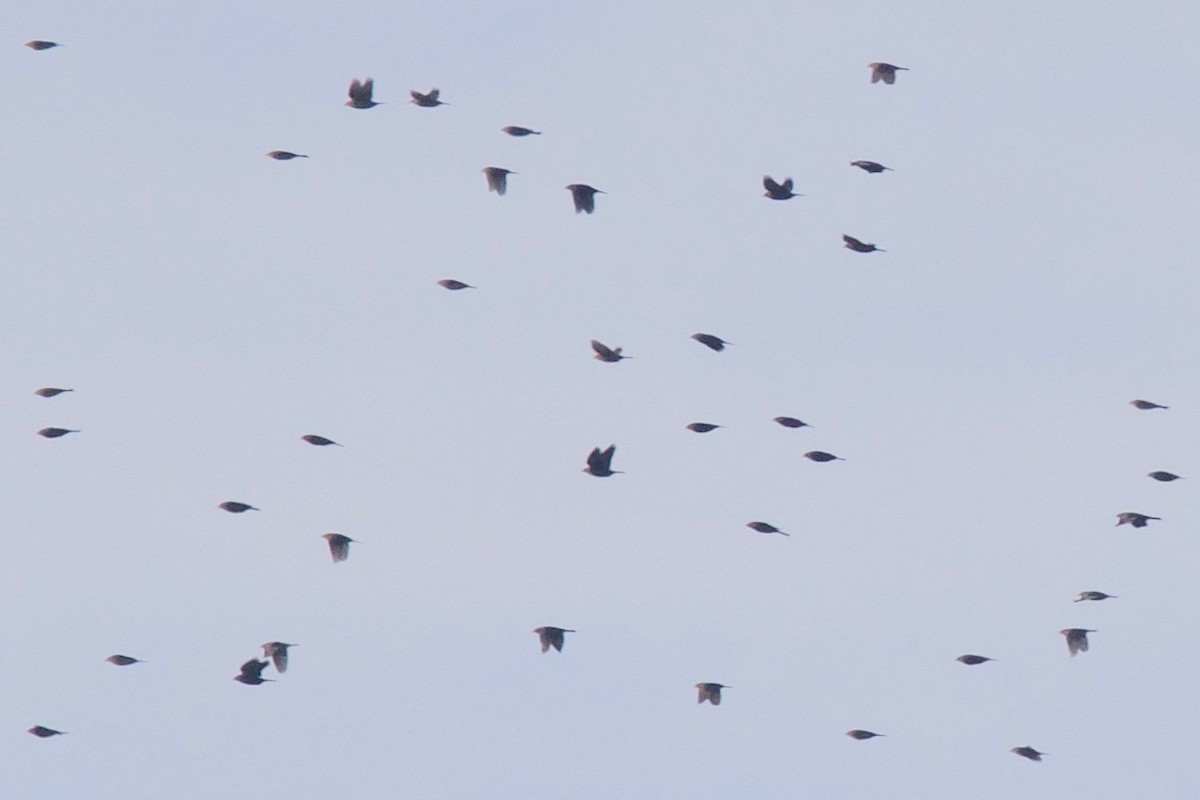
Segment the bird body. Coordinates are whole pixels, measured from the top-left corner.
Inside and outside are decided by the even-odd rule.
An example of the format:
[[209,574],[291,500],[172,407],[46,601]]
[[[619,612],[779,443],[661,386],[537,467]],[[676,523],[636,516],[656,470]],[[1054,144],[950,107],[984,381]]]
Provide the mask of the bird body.
[[25,46],[36,51],[41,51],[60,46],[58,43],[50,41],[40,40],[33,40],[25,43]]
[[516,173],[510,170],[497,167],[486,167],[481,170],[485,173],[489,191],[493,191],[502,196],[506,193],[507,183],[507,175]]
[[754,521],[746,524],[746,526],[757,532],[765,534],[773,534],[777,533],[784,536],[790,536],[790,534],[784,532],[773,525],[762,521]]
[[500,130],[513,137],[523,137],[531,135],[541,135],[541,131],[537,131],[521,126],[506,126]]
[[412,98],[410,102],[421,107],[427,107],[431,108],[447,104],[439,100],[440,94],[440,89],[434,88],[427,93],[422,93],[411,89],[410,94]]
[[39,725],[35,725],[26,731],[29,733],[40,738],[47,738],[59,735],[63,735],[67,733]]
[[282,673],[286,672],[288,663],[288,648],[299,645],[294,644],[275,641],[262,644],[265,658],[271,659],[278,673]]
[[[1098,591],[1085,591],[1080,593],[1079,597],[1073,602],[1090,601],[1100,601],[1111,598],[1117,599],[1117,596],[1111,595]],[[1086,646],[1082,649],[1086,650]]]
[[348,91],[350,99],[344,104],[352,108],[359,109],[369,109],[382,103],[373,101],[373,79],[369,77],[366,80],[361,82],[357,79],[353,79]]
[[265,154],[269,157],[276,160],[284,161],[299,158],[309,158],[309,155],[294,153],[289,151],[275,150]]
[[343,445],[326,437],[314,434],[306,434],[301,437],[302,440],[314,446],[337,446],[342,447]]
[[721,701],[721,689],[730,687],[717,683],[704,682],[696,684],[695,687],[698,691],[697,702],[699,704],[706,701],[713,705],[720,705]]
[[996,660],[991,658],[972,654],[965,654],[958,657],[956,660],[966,665],[978,665],[986,662]]
[[1012,752],[1031,761],[1042,761],[1042,756],[1047,754],[1038,751],[1032,747],[1028,746],[1010,748]]
[[710,432],[722,426],[721,425],[700,422],[695,422],[687,425],[686,429],[699,433],[705,433]]
[[543,626],[533,630],[534,633],[538,634],[542,653],[546,653],[552,646],[556,651],[561,652],[564,645],[565,632],[576,632],[572,629],[564,629],[552,626]]
[[846,735],[857,740],[864,740],[885,735],[862,729],[854,729],[849,731],[848,731]]
[[785,416],[774,417],[775,422],[784,427],[791,428],[812,427],[797,418]]
[[868,65],[872,71],[871,76],[871,83],[875,83],[881,80],[886,84],[894,84],[897,71],[907,71],[908,68],[901,67],[884,62],[874,62]]
[[858,160],[850,162],[850,164],[872,174],[879,173],[886,171],[894,171],[889,167],[887,167],[877,162],[866,160]]
[[873,243],[866,243],[851,236],[843,234],[844,247],[860,253],[881,252],[888,252],[879,248]]
[[592,339],[591,346],[595,353],[594,359],[608,363],[616,363],[622,360],[630,357],[622,355],[622,347],[610,348],[597,340]]
[[265,679],[261,677],[262,671],[269,665],[269,661],[261,661],[257,659],[251,659],[243,664],[240,668],[239,674],[232,679],[247,685],[260,685],[261,683],[270,681],[272,679]]
[[261,510],[248,504],[236,501],[226,501],[218,505],[218,507],[230,513],[243,513],[250,510]]
[[821,463],[829,462],[835,460],[845,460],[845,459],[823,451],[811,451],[804,454],[804,457],[816,462]]
[[454,279],[442,279],[436,283],[446,289],[453,291],[456,291],[469,288],[477,288],[475,287]]
[[1155,471],[1148,474],[1148,477],[1160,482],[1171,482],[1179,479],[1182,477],[1166,471]]
[[786,178],[782,183],[779,183],[769,176],[763,175],[763,184],[765,190],[764,196],[776,200],[786,200],[798,196],[804,196],[793,192],[794,182],[791,177]]
[[1065,636],[1070,654],[1073,658],[1078,652],[1088,652],[1089,647],[1087,634],[1096,631],[1089,629],[1070,628],[1061,630],[1060,633]]
[[594,213],[595,207],[595,195],[599,193],[606,193],[588,185],[582,184],[571,184],[564,187],[572,193],[575,212],[577,214],[581,212],[589,214]]
[[1168,409],[1169,407],[1157,404],[1153,402],[1141,399],[1131,400],[1130,404],[1136,408],[1141,410],[1164,409]]
[[597,477],[608,477],[614,474],[623,474],[610,468],[616,445],[611,445],[603,451],[596,447],[590,452],[587,458],[587,465],[583,471]]
[[711,334],[703,333],[696,333],[689,337],[698,342],[715,351],[719,352],[725,349],[725,347],[731,343]]
[[44,398],[50,398],[66,392],[72,392],[75,390],[71,389],[52,387],[43,387],[35,391],[35,394]]
[[321,537],[327,540],[333,562],[336,563],[347,560],[349,552],[349,544],[356,541],[346,536],[336,533],[326,533]]
[[1135,512],[1122,512],[1117,515],[1117,526],[1128,524],[1136,528],[1142,528],[1147,526],[1149,520],[1161,520],[1161,518],[1142,514]]
[[70,433],[79,432],[79,430],[71,429],[66,429],[55,427],[47,427],[38,431],[37,434],[45,438],[60,438]]
[[117,666],[128,666],[137,663],[143,663],[139,659],[125,655],[118,654],[114,654],[105,659],[106,662]]

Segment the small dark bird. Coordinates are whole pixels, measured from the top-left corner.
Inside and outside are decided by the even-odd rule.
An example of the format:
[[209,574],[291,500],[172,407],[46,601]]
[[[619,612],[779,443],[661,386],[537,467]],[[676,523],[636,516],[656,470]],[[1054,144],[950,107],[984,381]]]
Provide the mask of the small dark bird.
[[816,462],[822,463],[837,460],[845,460],[845,459],[823,451],[811,451],[804,454],[804,457]]
[[265,154],[269,157],[276,160],[285,161],[300,158],[309,158],[308,155],[279,150],[275,150]]
[[456,291],[468,288],[477,288],[475,287],[454,279],[445,279],[437,281],[437,284],[448,290]]
[[851,166],[857,167],[869,173],[880,173],[885,170],[893,172],[892,168],[887,167],[877,162],[866,160],[857,160],[850,162]]
[[[1079,597],[1073,602],[1090,601],[1100,601],[1111,598],[1115,599],[1119,596],[1110,595],[1099,591],[1085,591],[1080,593]],[[1082,649],[1086,650],[1086,646]]]
[[507,176],[510,174],[518,174],[513,171],[497,167],[486,167],[481,170],[485,173],[489,191],[495,191],[498,195],[502,196],[506,193],[507,183]]
[[812,427],[797,418],[785,416],[774,417],[774,421],[780,425],[789,428]]
[[268,658],[272,660],[278,673],[282,673],[286,672],[288,663],[288,648],[299,645],[274,641],[263,644],[264,658]]
[[793,192],[794,182],[791,177],[786,178],[782,183],[777,183],[774,179],[769,176],[763,175],[763,184],[765,190],[764,196],[776,200],[786,200],[798,196],[804,196]]
[[1129,524],[1136,528],[1142,528],[1147,526],[1149,520],[1161,520],[1161,518],[1146,515],[1135,512],[1122,512],[1117,515],[1117,526]]
[[137,663],[145,663],[140,660],[126,655],[114,654],[104,660],[108,663],[119,666],[128,666]]
[[349,552],[349,544],[356,541],[346,536],[336,533],[326,533],[321,537],[327,540],[333,562],[336,563],[347,560]]
[[257,659],[251,659],[240,666],[240,674],[234,677],[233,679],[247,685],[260,685],[261,683],[273,680],[261,678],[262,671],[269,665],[269,661],[261,661]]
[[431,108],[447,104],[439,100],[440,93],[440,89],[434,88],[427,93],[423,94],[415,90],[411,90],[410,94],[412,98],[411,102],[421,107],[427,107]]
[[699,433],[705,433],[710,432],[722,426],[715,424],[699,422],[687,424],[686,429]]
[[35,394],[44,398],[51,398],[63,393],[75,391],[73,389],[69,389],[50,387],[43,387],[35,391]]
[[344,104],[350,107],[357,109],[369,109],[382,103],[375,102],[372,98],[373,92],[373,79],[369,77],[361,83],[358,79],[353,79],[349,89],[349,100]]
[[80,432],[79,430],[69,429],[65,429],[54,427],[47,427],[38,431],[37,434],[46,438],[59,438],[73,432]]
[[1038,751],[1032,747],[1028,746],[1010,748],[1012,752],[1031,761],[1042,761],[1042,756],[1047,754]]
[[881,80],[886,84],[894,84],[896,77],[896,72],[899,70],[907,71],[909,69],[882,62],[874,62],[868,65],[872,71],[871,76],[871,83],[875,83]]
[[773,534],[777,533],[785,536],[789,536],[791,535],[768,523],[759,521],[755,521],[746,524],[746,526],[757,532],[765,534]]
[[261,510],[248,504],[236,501],[226,501],[218,505],[218,507],[230,513],[243,513],[249,510]]
[[40,738],[47,738],[58,735],[63,735],[67,733],[39,725],[35,725],[26,731],[29,733]]
[[615,445],[611,445],[606,449],[602,451],[598,448],[593,448],[587,458],[587,467],[582,471],[597,477],[606,477],[616,474],[624,474],[620,471],[611,470],[611,463],[615,450]]
[[857,740],[864,740],[885,735],[870,731],[859,729],[855,729],[848,731],[846,735]]
[[712,705],[720,705],[721,701],[721,690],[724,688],[732,688],[721,684],[705,682],[696,684],[695,687],[698,691],[697,704],[707,701]]
[[344,446],[339,443],[326,437],[314,434],[308,434],[301,437],[302,440],[314,446]]
[[592,339],[591,346],[595,353],[594,359],[608,363],[615,363],[630,357],[622,355],[622,347],[610,348],[597,340]]
[[514,137],[523,137],[531,135],[541,135],[541,131],[536,131],[531,129],[519,126],[507,126],[502,128],[502,132]]
[[[1181,476],[1165,471],[1155,471],[1148,474],[1148,476],[1157,481],[1164,482],[1171,482],[1182,478]],[[63,435],[61,434],[53,434],[56,435]]]
[[731,343],[711,334],[703,333],[695,333],[690,338],[717,352],[722,351],[725,347]]
[[1070,655],[1073,657],[1080,652],[1088,652],[1089,646],[1086,634],[1097,631],[1089,629],[1070,628],[1061,630],[1060,633],[1066,637]]
[[594,213],[595,207],[595,195],[604,192],[584,184],[571,184],[564,187],[572,193],[575,213],[584,212],[588,214]]
[[542,653],[546,653],[552,646],[556,651],[561,652],[564,644],[564,634],[567,632],[576,632],[572,629],[566,629],[550,626],[543,626],[533,630],[534,633],[538,634]]
[[966,665],[978,665],[986,662],[996,660],[991,658],[972,654],[966,654],[958,657],[956,660]]
[[848,249],[861,253],[880,252],[887,252],[887,251],[876,247],[873,243],[865,243],[853,237],[843,234],[844,246]]
[[36,51],[41,51],[60,46],[58,43],[49,41],[39,40],[33,40],[25,43],[25,46]]
[[1168,409],[1169,407],[1157,404],[1147,400],[1137,399],[1130,402],[1134,407],[1141,410],[1164,409]]

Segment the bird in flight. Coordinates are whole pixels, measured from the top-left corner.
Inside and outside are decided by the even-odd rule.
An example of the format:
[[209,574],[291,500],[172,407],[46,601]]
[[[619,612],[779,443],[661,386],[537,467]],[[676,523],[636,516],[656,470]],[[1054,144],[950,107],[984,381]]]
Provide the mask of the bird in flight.
[[1096,631],[1090,629],[1068,628],[1060,631],[1061,635],[1065,635],[1070,655],[1073,657],[1080,652],[1088,652],[1089,647],[1087,634]]
[[991,658],[972,654],[965,654],[958,657],[956,660],[966,665],[978,665],[986,662],[996,660]]
[[857,740],[864,740],[885,735],[862,729],[854,729],[849,731],[848,731],[846,735]]
[[294,153],[289,151],[275,150],[265,154],[270,158],[281,161],[285,161],[300,158],[309,158],[309,155]]
[[144,663],[139,659],[125,655],[118,654],[114,654],[105,659],[106,662],[117,666],[128,666],[137,663]]
[[[1100,601],[1111,598],[1117,599],[1117,596],[1111,595],[1098,591],[1085,591],[1080,593],[1079,597],[1073,602],[1092,601]],[[1082,649],[1086,650],[1086,646]]]
[[784,427],[791,428],[812,427],[797,418],[785,416],[774,417],[774,421]]
[[577,214],[581,212],[592,214],[595,210],[595,195],[599,193],[606,193],[588,185],[582,184],[571,184],[564,187],[568,190],[571,191],[575,210]]
[[684,427],[689,430],[699,433],[705,433],[710,432],[722,426],[716,424],[700,422],[693,422]]
[[382,103],[373,101],[373,79],[369,77],[366,80],[361,82],[357,79],[353,79],[349,89],[349,95],[350,99],[344,104],[350,107],[357,109],[369,109]]
[[261,510],[248,504],[236,501],[226,501],[218,505],[218,507],[230,513],[235,513],[239,514],[251,510]]
[[[1148,477],[1160,482],[1171,482],[1182,478],[1181,476],[1165,471],[1155,471],[1148,474]],[[59,436],[63,434],[55,434]]]
[[843,234],[844,247],[860,253],[881,252],[888,252],[879,248],[873,243],[865,243],[851,236]]
[[507,185],[507,176],[510,174],[518,174],[510,170],[497,167],[486,167],[481,170],[485,173],[489,191],[493,191],[502,196],[506,193]]
[[59,731],[54,729],[39,725],[35,725],[26,731],[29,733],[40,738],[47,738],[58,735],[64,735],[66,732]]
[[768,523],[760,521],[754,521],[746,524],[746,526],[757,532],[765,534],[779,534],[785,536],[791,535]]
[[59,43],[50,41],[38,40],[33,40],[25,43],[25,46],[36,51],[41,51],[60,46]]
[[884,171],[895,171],[891,168],[885,166],[877,162],[866,160],[857,160],[850,162],[851,166],[857,167],[869,173],[880,173]]
[[782,183],[779,183],[769,176],[763,175],[763,184],[765,190],[764,196],[776,200],[786,200],[798,196],[804,196],[793,192],[794,182],[791,177],[786,178]]
[[534,633],[538,634],[542,653],[546,653],[552,646],[556,651],[561,652],[563,647],[565,638],[564,634],[568,632],[576,632],[572,629],[564,629],[552,626],[543,626],[533,630]]
[[336,563],[347,560],[349,552],[349,544],[356,541],[339,533],[326,533],[321,537],[327,540],[333,562]]
[[410,92],[412,98],[410,102],[421,107],[427,107],[431,108],[447,104],[439,100],[440,94],[440,89],[434,88],[424,94],[412,89]]
[[1028,746],[1010,748],[1012,752],[1031,761],[1042,761],[1042,756],[1047,754],[1038,751],[1032,747]]
[[587,458],[587,467],[582,471],[597,477],[606,477],[616,474],[624,474],[620,471],[612,470],[611,465],[612,459],[615,452],[615,445],[611,445],[602,451],[597,447],[592,450]]
[[1164,409],[1168,409],[1169,407],[1157,404],[1153,402],[1142,399],[1130,400],[1130,404],[1136,408],[1141,410]]
[[314,446],[344,446],[339,443],[326,437],[314,434],[306,434],[301,437],[302,440]]
[[501,128],[502,132],[514,137],[523,137],[531,135],[541,135],[541,132],[520,126],[508,126]]
[[1117,515],[1117,526],[1129,524],[1136,528],[1142,528],[1147,526],[1149,520],[1161,520],[1161,518],[1133,512],[1122,512]]
[[845,459],[823,451],[811,451],[804,454],[804,457],[816,462],[821,463],[829,462],[835,460],[845,460]]
[[721,689],[730,687],[717,683],[705,682],[694,685],[698,691],[697,704],[707,701],[712,705],[720,705],[721,701]]
[[453,291],[456,291],[468,288],[477,288],[475,287],[455,279],[442,279],[436,283],[446,289]]
[[288,663],[288,648],[299,645],[284,642],[272,641],[263,644],[264,657],[272,660],[276,670],[280,673],[286,672]]
[[47,427],[38,431],[37,434],[45,438],[60,438],[70,433],[79,432],[79,430],[58,428],[59,427]]
[[689,337],[713,350],[718,352],[722,351],[725,347],[731,343],[711,334],[703,333],[696,333]]
[[239,674],[232,679],[247,685],[260,685],[261,683],[273,680],[261,678],[262,671],[269,665],[269,661],[261,661],[257,659],[251,659],[240,666]]
[[594,359],[608,363],[616,363],[622,360],[630,357],[622,355],[623,348],[619,347],[614,348],[610,348],[597,340],[592,339],[591,346],[595,353]]
[[883,62],[874,62],[868,65],[872,71],[871,76],[871,83],[875,83],[881,80],[886,84],[894,84],[897,71],[906,71],[909,69]]
[[35,391],[35,394],[44,398],[50,398],[66,392],[73,392],[73,389],[50,387],[43,387]]

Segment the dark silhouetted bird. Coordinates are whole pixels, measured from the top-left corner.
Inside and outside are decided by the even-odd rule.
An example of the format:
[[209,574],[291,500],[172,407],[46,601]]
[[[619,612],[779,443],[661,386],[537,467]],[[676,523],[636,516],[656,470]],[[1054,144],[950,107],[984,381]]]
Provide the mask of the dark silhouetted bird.
[[280,673],[286,672],[288,664],[288,648],[298,646],[296,644],[273,641],[265,643],[262,646],[264,653],[264,658],[268,658],[272,660],[276,670]]
[[285,161],[300,158],[309,158],[308,155],[279,150],[275,150],[265,154],[269,157],[276,160]]
[[795,183],[791,177],[786,178],[782,183],[777,183],[774,179],[769,176],[763,175],[763,184],[765,190],[764,196],[776,200],[784,200],[803,195],[792,192]]
[[1133,512],[1122,512],[1117,515],[1117,526],[1129,524],[1136,528],[1142,528],[1147,526],[1149,520],[1161,520],[1161,518]]
[[845,460],[845,459],[823,451],[811,451],[804,454],[804,457],[816,462],[823,463],[835,460]]
[[25,46],[36,51],[40,51],[49,49],[60,46],[58,43],[49,41],[39,40],[33,40],[25,43]]
[[259,685],[272,679],[263,679],[260,674],[269,665],[269,661],[261,661],[257,659],[252,659],[241,665],[239,674],[232,679],[247,685]]
[[349,554],[349,544],[356,541],[339,533],[326,533],[321,537],[327,540],[333,563],[346,561]]
[[439,100],[440,94],[440,89],[434,88],[427,93],[422,93],[415,90],[410,90],[411,102],[421,107],[426,107],[430,108],[447,104]]
[[35,391],[35,394],[44,398],[50,398],[66,392],[73,392],[74,390],[70,389],[51,387],[43,387]]
[[1047,754],[1038,751],[1032,747],[1028,746],[1010,748],[1012,752],[1031,761],[1042,761],[1042,756]]
[[850,162],[851,166],[857,167],[869,173],[880,173],[884,171],[892,171],[892,168],[883,165],[877,162],[866,160],[857,160]]
[[1181,476],[1165,471],[1155,471],[1148,474],[1148,476],[1157,481],[1164,482],[1171,482],[1182,478]]
[[702,703],[706,701],[713,705],[720,705],[721,701],[721,689],[730,687],[717,683],[704,682],[696,684],[695,687],[698,691],[697,703]]
[[144,663],[139,659],[125,655],[118,654],[114,654],[105,659],[106,662],[118,666],[128,666],[137,663]]
[[883,62],[874,62],[868,65],[872,71],[871,76],[871,83],[875,83],[881,80],[886,84],[894,84],[896,77],[896,72],[902,70],[906,72],[908,68],[901,67]]
[[774,417],[774,421],[780,425],[789,428],[812,427],[797,418],[785,416]]
[[849,731],[848,731],[846,735],[857,740],[864,740],[885,735],[862,729],[854,729]]
[[546,653],[552,646],[556,651],[561,652],[564,644],[564,634],[568,632],[576,632],[572,629],[564,629],[552,626],[543,626],[533,630],[534,633],[538,634],[542,653]]
[[757,532],[765,534],[773,534],[777,533],[786,536],[791,536],[789,534],[768,523],[760,521],[755,521],[746,524],[746,526]]
[[29,733],[40,738],[47,738],[59,735],[63,735],[67,733],[39,725],[35,725],[26,731]]
[[261,510],[248,504],[236,501],[226,501],[218,505],[218,507],[230,513],[240,514],[250,510]]
[[991,658],[972,654],[966,654],[958,657],[956,660],[966,665],[978,665],[986,662],[996,660]]
[[37,434],[46,438],[59,438],[73,432],[80,432],[79,430],[71,429],[66,429],[55,427],[47,427],[38,431]]
[[1141,399],[1130,401],[1130,402],[1134,407],[1141,410],[1164,409],[1168,409],[1169,407]]
[[853,237],[843,234],[844,246],[848,249],[861,253],[880,252],[888,252],[878,247],[872,243],[865,243]]
[[437,284],[448,290],[456,291],[468,288],[476,288],[476,287],[454,279],[442,279],[437,282]]
[[595,353],[594,359],[609,363],[615,363],[630,357],[622,355],[622,347],[610,348],[597,340],[592,339],[591,346]]
[[612,470],[611,465],[612,459],[615,452],[615,445],[611,445],[602,452],[598,447],[593,449],[587,457],[587,467],[582,471],[597,477],[606,477],[616,474],[624,474],[619,471]]
[[306,434],[301,437],[302,440],[314,446],[344,446],[339,443],[326,437],[314,434]]
[[1117,596],[1098,591],[1085,591],[1080,593],[1079,597],[1073,602],[1090,601],[1099,601],[1111,598],[1117,599]]
[[537,131],[521,126],[506,126],[500,130],[513,137],[523,137],[531,135],[541,135],[541,131]]
[[699,422],[687,424],[686,429],[699,433],[705,433],[710,432],[722,426],[715,424]]
[[1090,629],[1068,628],[1060,631],[1061,635],[1065,635],[1070,655],[1073,657],[1080,652],[1088,652],[1089,647],[1087,634],[1096,631]]
[[361,82],[357,79],[352,80],[349,89],[349,99],[345,105],[357,109],[369,109],[382,103],[373,101],[373,79],[368,77],[365,81]]
[[584,212],[588,214],[594,213],[595,207],[595,195],[604,192],[584,184],[571,184],[564,187],[572,193],[575,213]]
[[722,351],[725,347],[731,343],[711,334],[703,333],[696,333],[689,337],[713,350],[718,352]]
[[493,191],[502,196],[506,193],[507,185],[507,176],[510,174],[518,174],[507,169],[496,167],[486,167],[481,170],[485,173],[489,191]]

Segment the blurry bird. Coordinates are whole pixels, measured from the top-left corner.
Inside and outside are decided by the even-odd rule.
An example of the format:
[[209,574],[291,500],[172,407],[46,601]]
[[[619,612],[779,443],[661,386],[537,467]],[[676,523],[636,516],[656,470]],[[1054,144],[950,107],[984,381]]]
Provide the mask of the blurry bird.
[[786,536],[791,536],[789,534],[768,523],[759,521],[755,521],[746,524],[746,526],[757,532],[765,534],[772,534],[777,533]]
[[[1148,476],[1157,481],[1164,482],[1170,482],[1180,479],[1182,477],[1166,471],[1155,471],[1148,474]],[[62,434],[54,434],[58,436]]]
[[35,725],[26,731],[29,733],[40,738],[47,738],[58,735],[63,735],[67,733],[39,725]]
[[851,166],[857,167],[869,173],[880,173],[885,170],[893,172],[892,168],[883,165],[877,162],[866,160],[857,160],[850,162]]
[[314,446],[344,446],[339,443],[326,437],[314,434],[308,434],[301,437],[302,440]]
[[575,213],[584,212],[588,214],[594,213],[595,207],[595,195],[604,192],[584,184],[571,184],[564,187],[572,193]]
[[128,666],[137,663],[145,663],[140,660],[126,655],[114,654],[104,660],[108,663],[119,666]]
[[597,340],[592,339],[591,346],[595,353],[594,359],[609,363],[615,363],[630,357],[622,355],[622,347],[610,348]]
[[696,333],[689,337],[713,350],[718,352],[722,351],[725,347],[731,343],[711,334],[703,333]]
[[251,659],[240,666],[240,674],[234,677],[233,679],[247,685],[260,685],[261,683],[273,680],[261,678],[262,671],[269,665],[269,661],[261,661],[257,659]]
[[845,460],[845,459],[823,451],[811,451],[804,454],[804,457],[816,462],[822,463],[837,460]]
[[519,126],[507,126],[502,128],[502,132],[514,137],[523,137],[531,135],[541,135],[541,131],[536,131],[531,129]]
[[321,537],[327,540],[333,562],[335,563],[347,560],[349,552],[349,544],[356,541],[346,536],[336,533],[326,533]]
[[1010,748],[1012,752],[1031,761],[1042,761],[1041,757],[1047,754],[1038,751],[1032,747],[1028,746]]
[[350,107],[357,109],[369,109],[382,103],[375,102],[372,98],[373,92],[373,79],[369,77],[361,83],[358,79],[353,79],[349,89],[349,100],[344,104]]
[[299,645],[274,641],[263,644],[264,658],[268,658],[272,660],[278,673],[282,673],[286,672],[288,663],[288,648]]
[[309,155],[293,153],[288,151],[275,150],[265,154],[272,159],[283,161],[290,160],[297,158],[309,158]]
[[705,433],[710,432],[722,426],[715,424],[699,422],[687,424],[686,429],[699,433]]
[[218,505],[218,507],[230,513],[243,513],[249,510],[261,510],[248,504],[236,501],[226,501]]
[[[1098,591],[1085,591],[1080,593],[1079,598],[1072,602],[1091,601],[1100,601],[1111,598],[1117,599],[1117,596],[1111,595]],[[1086,646],[1082,649],[1086,650]]]
[[1129,524],[1136,528],[1146,527],[1149,520],[1161,520],[1161,518],[1146,515],[1135,512],[1122,512],[1117,515],[1117,526]]
[[512,174],[518,174],[507,169],[496,167],[486,167],[481,170],[485,173],[489,191],[495,191],[498,195],[502,196],[506,193],[507,183],[507,175]]
[[1096,631],[1089,629],[1070,628],[1061,630],[1060,633],[1066,637],[1070,655],[1073,657],[1080,652],[1088,652],[1089,647],[1088,643],[1087,634]]
[[991,658],[972,654],[966,654],[958,657],[956,660],[966,665],[977,665],[989,661],[996,660]]
[[50,387],[43,387],[35,391],[35,394],[44,398],[51,398],[63,393],[75,391],[72,389]]
[[705,682],[696,684],[695,687],[698,691],[697,704],[707,701],[712,705],[719,705],[721,702],[721,690],[724,688],[732,688],[721,684]]
[[780,425],[789,428],[812,427],[797,418],[785,416],[774,417],[774,421]]
[[901,70],[907,71],[908,68],[901,67],[883,62],[874,62],[868,65],[872,71],[871,78],[871,83],[875,83],[881,80],[887,84],[894,84],[896,77],[896,71]]
[[615,450],[615,445],[611,445],[606,449],[602,451],[598,448],[593,448],[587,458],[587,467],[582,471],[597,477],[606,477],[616,474],[623,474],[621,471],[611,470],[611,463]]
[[533,630],[534,633],[538,634],[542,653],[546,653],[552,646],[556,651],[561,652],[564,644],[564,634],[567,632],[576,632],[572,629],[566,629],[550,626],[543,626]]
[[797,196],[804,196],[793,192],[794,182],[791,177],[786,178],[781,184],[777,182],[769,176],[763,175],[763,185],[766,190],[764,196],[776,200],[785,200]]
[[865,243],[853,237],[843,234],[844,246],[848,249],[861,253],[880,252],[887,252],[887,251],[876,247],[874,243]]
[[1137,399],[1130,402],[1134,407],[1141,410],[1162,409],[1168,409],[1169,407],[1157,404],[1147,400]]
[[477,288],[463,282],[453,279],[442,279],[436,283],[446,289],[453,291],[456,291],[468,288]]
[[859,729],[855,729],[848,731],[846,735],[857,740],[864,740],[885,735],[870,731]]
[[80,432],[79,430],[69,429],[65,429],[54,427],[47,427],[38,431],[37,434],[46,438],[58,438],[74,432]]
[[36,51],[40,51],[49,49],[60,46],[58,43],[49,41],[39,40],[33,40],[26,43],[25,46]]
[[421,107],[434,107],[446,104],[439,100],[440,93],[439,89],[433,88],[427,94],[423,94],[415,90],[411,90],[410,94],[412,98],[411,102]]

